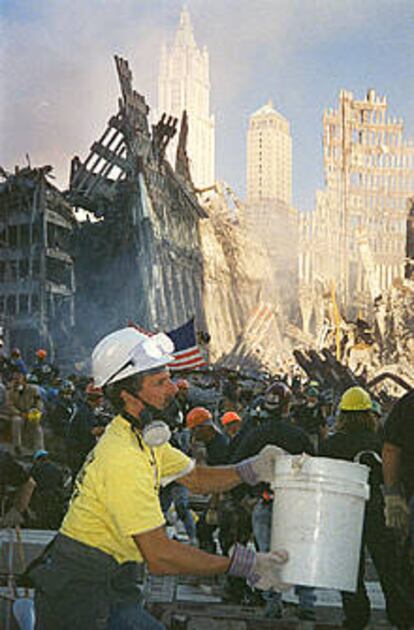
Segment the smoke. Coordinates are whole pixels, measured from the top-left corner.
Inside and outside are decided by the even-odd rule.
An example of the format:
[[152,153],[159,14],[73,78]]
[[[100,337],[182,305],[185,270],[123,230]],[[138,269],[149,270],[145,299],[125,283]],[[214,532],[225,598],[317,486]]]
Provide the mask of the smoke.
[[[299,200],[313,198],[313,192],[321,179],[320,148],[322,108],[335,105],[338,90],[344,87],[363,97],[368,87],[373,87],[381,94],[387,94],[396,114],[405,117],[410,132],[414,132],[413,109],[406,104],[414,98],[409,59],[413,58],[413,39],[410,33],[411,0],[343,0],[334,2],[316,0],[189,0],[188,4],[197,44],[209,49],[212,90],[212,110],[216,114],[217,162],[218,177],[226,180],[240,192],[244,185],[245,134],[249,115],[272,97],[276,108],[291,121],[294,140],[294,175]],[[156,108],[156,88],[160,46],[163,41],[171,41],[182,6],[181,0],[40,0],[30,3],[25,0],[3,0],[1,9],[2,43],[2,98],[0,102],[1,164],[8,169],[25,162],[25,153],[29,154],[33,165],[53,164],[59,186],[67,186],[70,159],[76,154],[85,157],[91,144],[102,132],[109,117],[116,111],[119,92],[113,56],[119,54],[127,58],[133,71],[135,88],[143,94],[152,108]]]

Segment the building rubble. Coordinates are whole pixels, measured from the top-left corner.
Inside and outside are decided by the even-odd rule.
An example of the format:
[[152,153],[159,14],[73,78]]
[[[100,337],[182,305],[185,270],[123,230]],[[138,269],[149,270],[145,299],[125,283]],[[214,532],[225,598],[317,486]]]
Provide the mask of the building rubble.
[[[4,182],[0,190],[1,217],[4,243],[0,289],[3,300],[1,313],[10,343],[29,353],[41,344],[53,352],[59,346],[57,358],[62,365],[82,364],[99,337],[132,321],[149,331],[173,329],[194,316],[198,331],[208,330],[211,337],[211,361],[224,357],[243,342],[243,352],[253,354],[260,362],[271,363],[283,344],[278,330],[276,305],[266,296],[272,296],[270,261],[244,227],[242,213],[229,202],[228,186],[218,184],[209,191],[196,191],[191,178],[186,148],[188,125],[186,111],[180,120],[175,168],[165,159],[167,146],[177,132],[178,120],[164,114],[156,125],[149,125],[149,108],[143,96],[134,90],[128,62],[120,57],[114,57],[121,91],[118,113],[111,116],[100,138],[93,143],[85,160],[75,156],[71,163],[69,188],[62,193],[49,182],[51,167],[17,170],[14,176],[3,172]],[[257,320],[255,312],[265,305],[266,321]],[[79,211],[87,214],[87,221],[78,221]],[[262,343],[269,333],[275,344]]]

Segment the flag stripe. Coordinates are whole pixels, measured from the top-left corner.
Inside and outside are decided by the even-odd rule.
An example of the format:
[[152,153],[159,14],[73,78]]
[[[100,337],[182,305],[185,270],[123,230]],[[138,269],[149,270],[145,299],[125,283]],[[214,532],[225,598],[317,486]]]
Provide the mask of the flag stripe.
[[167,365],[172,370],[180,370],[203,366],[207,364],[204,359],[200,356],[198,358],[181,362],[182,361],[176,361]]
[[200,352],[197,346],[187,351],[178,352],[174,352],[174,356],[177,358],[184,358],[189,357],[195,355],[199,355],[200,357]]
[[[194,319],[191,319],[183,325],[174,330],[165,333],[170,337],[174,344],[175,350],[173,353],[174,361],[167,365],[172,370],[179,370],[192,369],[207,365],[207,363],[198,346],[195,332]],[[131,321],[127,324],[138,331],[151,337],[154,333],[146,330]]]

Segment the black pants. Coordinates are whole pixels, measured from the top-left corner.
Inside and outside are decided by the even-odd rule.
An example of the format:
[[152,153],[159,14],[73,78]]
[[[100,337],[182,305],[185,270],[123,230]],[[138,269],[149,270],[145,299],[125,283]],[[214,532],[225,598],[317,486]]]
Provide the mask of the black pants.
[[85,545],[58,533],[53,543],[39,561],[28,571],[29,577],[35,585],[36,630],[107,630],[114,607],[126,607],[138,604],[141,600],[141,593],[137,582],[142,567],[133,562],[128,562],[120,565],[110,556],[98,549]]
[[366,508],[357,589],[356,593],[342,593],[343,608],[345,615],[345,626],[353,630],[361,630],[369,623],[370,615],[370,601],[367,594],[364,582],[365,564],[365,546],[367,547],[377,571],[386,602],[386,610],[388,619],[391,624],[401,627],[408,626],[414,622],[414,610],[413,595],[406,591],[403,584],[403,577],[401,555],[395,540],[393,531],[386,528],[383,512],[383,503],[380,497],[374,495],[368,503]]

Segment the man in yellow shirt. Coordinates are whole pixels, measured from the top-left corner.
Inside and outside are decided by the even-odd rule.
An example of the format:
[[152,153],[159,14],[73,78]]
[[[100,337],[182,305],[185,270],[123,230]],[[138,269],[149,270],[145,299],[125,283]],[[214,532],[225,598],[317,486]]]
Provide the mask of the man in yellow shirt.
[[87,630],[102,629],[115,630],[162,629],[162,625],[143,609],[137,584],[144,562],[151,573],[160,575],[175,574],[213,575],[226,573],[244,577],[253,585],[262,589],[281,589],[280,567],[288,559],[284,551],[263,554],[237,545],[230,558],[213,555],[169,539],[164,528],[165,521],[159,502],[159,488],[175,480],[198,493],[222,492],[244,482],[252,485],[273,479],[275,460],[283,452],[275,446],[266,447],[260,454],[233,467],[201,467],[168,443],[170,435],[168,426],[156,417],[170,403],[176,392],[176,386],[171,382],[167,366],[172,360],[173,344],[167,336],[161,334],[148,338],[130,327],[112,333],[99,342],[92,355],[92,366],[95,385],[101,387],[118,414],[110,424],[97,445],[89,454],[77,477],[69,509],[54,543],[30,573],[35,584],[36,630]]

